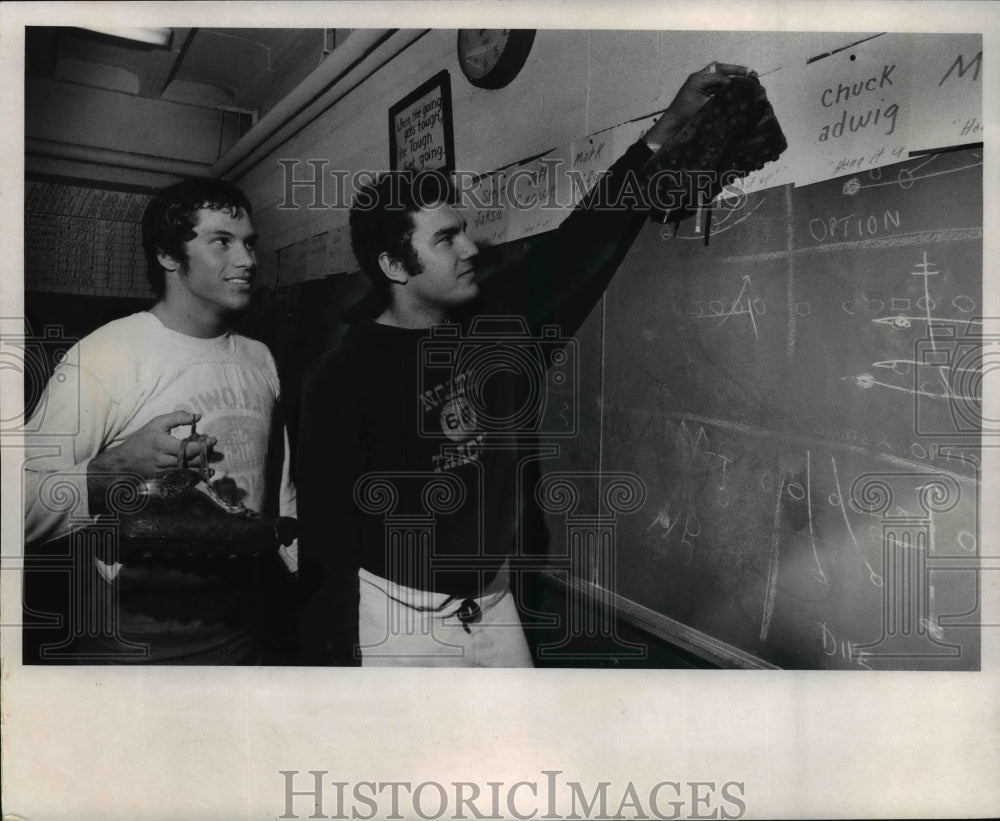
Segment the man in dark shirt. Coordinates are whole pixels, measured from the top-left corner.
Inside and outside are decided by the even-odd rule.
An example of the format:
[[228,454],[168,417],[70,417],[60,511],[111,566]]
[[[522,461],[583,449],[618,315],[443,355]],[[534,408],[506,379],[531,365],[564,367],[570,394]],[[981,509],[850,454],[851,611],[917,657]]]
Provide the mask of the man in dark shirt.
[[390,174],[358,193],[351,211],[352,243],[357,260],[385,301],[378,318],[353,325],[338,350],[322,361],[306,385],[297,455],[300,572],[310,594],[302,609],[300,637],[304,663],[427,666],[531,666],[531,658],[509,586],[510,575],[544,557],[547,539],[534,493],[539,473],[536,398],[553,357],[551,341],[572,336],[599,299],[649,211],[633,185],[676,140],[691,136],[683,129],[712,95],[729,84],[731,75],[747,75],[745,67],[713,63],[690,76],[654,127],[619,159],[560,227],[534,247],[521,263],[484,278],[474,265],[478,250],[439,175]]

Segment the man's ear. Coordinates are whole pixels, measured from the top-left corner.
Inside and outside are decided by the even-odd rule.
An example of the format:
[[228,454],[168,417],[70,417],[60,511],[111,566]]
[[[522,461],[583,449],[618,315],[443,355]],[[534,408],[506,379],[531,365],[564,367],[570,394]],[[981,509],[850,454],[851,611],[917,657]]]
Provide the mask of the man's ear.
[[181,269],[182,263],[173,257],[163,252],[157,252],[157,258],[159,263],[164,270],[168,272],[175,272]]
[[379,255],[378,260],[381,269],[387,278],[394,282],[401,284],[405,284],[409,279],[409,275],[401,261],[392,257],[389,253],[384,251]]

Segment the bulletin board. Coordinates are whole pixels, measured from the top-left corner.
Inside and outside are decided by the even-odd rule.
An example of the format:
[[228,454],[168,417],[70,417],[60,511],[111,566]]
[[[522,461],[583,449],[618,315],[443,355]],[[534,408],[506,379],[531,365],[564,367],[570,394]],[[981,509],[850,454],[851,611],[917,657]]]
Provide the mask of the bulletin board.
[[45,293],[124,298],[147,298],[150,293],[141,241],[141,217],[153,189],[124,186],[103,186],[97,183],[54,177],[30,176],[25,183],[25,290]]

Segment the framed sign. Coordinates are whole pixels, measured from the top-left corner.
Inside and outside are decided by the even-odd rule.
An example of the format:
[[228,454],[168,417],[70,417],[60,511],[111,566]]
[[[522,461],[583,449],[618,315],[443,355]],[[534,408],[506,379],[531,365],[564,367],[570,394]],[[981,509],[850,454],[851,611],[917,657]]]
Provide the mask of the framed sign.
[[450,78],[448,70],[442,70],[390,108],[389,115],[390,169],[440,170],[449,173],[455,169]]

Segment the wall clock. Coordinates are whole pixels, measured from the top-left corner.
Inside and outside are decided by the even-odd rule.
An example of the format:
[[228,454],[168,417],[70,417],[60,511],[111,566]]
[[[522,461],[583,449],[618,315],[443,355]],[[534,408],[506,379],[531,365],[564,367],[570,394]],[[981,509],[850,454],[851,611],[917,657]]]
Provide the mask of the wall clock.
[[463,29],[458,32],[457,44],[459,63],[464,74],[472,84],[482,88],[495,89],[504,87],[514,79],[527,60],[535,35],[535,29]]

